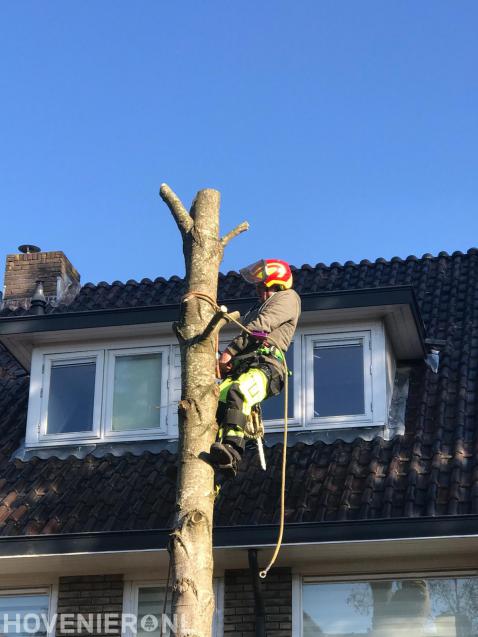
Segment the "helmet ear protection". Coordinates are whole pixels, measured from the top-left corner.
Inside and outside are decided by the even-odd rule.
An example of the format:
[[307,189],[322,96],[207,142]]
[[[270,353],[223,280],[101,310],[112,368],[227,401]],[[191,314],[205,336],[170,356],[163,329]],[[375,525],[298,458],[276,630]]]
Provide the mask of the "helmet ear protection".
[[293,279],[289,264],[285,261],[270,259],[262,259],[240,270],[240,273],[247,282],[255,285],[262,284],[267,288],[274,286],[279,286],[283,289],[290,289],[292,286]]

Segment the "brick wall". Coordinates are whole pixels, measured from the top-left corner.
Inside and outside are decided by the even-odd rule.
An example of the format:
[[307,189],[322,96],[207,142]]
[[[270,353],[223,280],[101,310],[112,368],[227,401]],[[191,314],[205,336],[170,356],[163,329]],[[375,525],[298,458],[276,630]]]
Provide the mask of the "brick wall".
[[[103,619],[105,613],[114,613],[120,615],[122,611],[123,595],[123,575],[98,575],[96,576],[76,576],[60,578],[58,598],[58,616],[56,633],[57,637],[66,634],[73,636],[79,634],[83,636],[87,635],[86,629],[79,633],[76,632],[77,621],[76,614],[82,614],[87,620],[90,613],[94,615],[94,635],[105,635],[104,618],[99,626],[95,617],[100,613]],[[61,614],[74,614],[73,624],[64,624],[66,631],[61,632]],[[109,635],[120,634],[121,630],[119,623],[117,630],[115,626],[111,625]],[[74,631],[70,632],[73,627]]]
[[80,276],[64,253],[60,251],[54,252],[43,252],[24,254],[23,253],[7,255],[4,284],[4,300],[30,298],[33,294],[37,280],[42,280],[44,284],[44,293],[48,297],[57,295],[57,278],[59,277],[64,281],[80,282]]
[[[253,588],[250,570],[232,570],[225,573],[224,603],[224,636],[232,635],[236,637],[255,637],[254,601]],[[292,578],[290,569],[273,569],[261,583],[261,588],[265,605],[266,621],[266,637],[292,637]]]

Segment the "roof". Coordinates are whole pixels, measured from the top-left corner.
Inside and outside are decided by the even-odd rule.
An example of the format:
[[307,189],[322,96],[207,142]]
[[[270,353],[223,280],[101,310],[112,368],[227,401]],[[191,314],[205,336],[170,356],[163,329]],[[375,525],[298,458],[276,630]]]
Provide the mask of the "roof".
[[[465,255],[461,252],[368,262],[307,266],[295,269],[295,289],[301,294],[330,290],[350,290],[407,284],[413,285],[429,339],[442,341],[439,373],[435,375],[424,363],[412,368],[404,434],[387,441],[379,437],[371,441],[298,443],[288,449],[286,519],[289,523],[469,515],[478,513],[478,410],[477,406],[478,354],[478,249],[470,249]],[[170,525],[175,492],[173,470],[175,455],[166,450],[104,457],[31,459],[27,462],[11,459],[25,434],[28,387],[28,377],[5,350],[0,349],[0,532],[2,536],[166,528]],[[265,449],[269,468],[265,475],[257,464],[256,454],[246,454],[238,477],[224,487],[216,503],[215,525],[267,525],[278,521],[281,444]],[[177,276],[167,280],[85,285],[71,306],[47,309],[56,312],[178,303],[185,285]],[[251,290],[235,272],[219,276],[219,299],[251,297]],[[1,316],[12,316],[12,312],[6,309]]]

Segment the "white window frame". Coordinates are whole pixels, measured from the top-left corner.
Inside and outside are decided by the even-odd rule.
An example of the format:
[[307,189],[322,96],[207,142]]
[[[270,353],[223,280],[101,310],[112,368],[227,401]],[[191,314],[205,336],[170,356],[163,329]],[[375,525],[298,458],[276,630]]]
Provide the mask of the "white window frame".
[[[373,321],[354,321],[339,323],[305,325],[298,328],[294,337],[294,371],[288,382],[293,383],[294,417],[288,420],[289,428],[296,431],[330,430],[337,429],[384,426],[387,421],[387,413],[390,396],[387,395],[387,357],[393,361],[393,353],[387,350],[386,334],[383,322],[379,320]],[[318,418],[313,416],[313,342],[352,342],[363,338],[364,346],[364,377],[366,413],[362,415],[349,415]],[[283,428],[283,419],[265,421],[267,432],[281,432]]]
[[[123,613],[128,614],[137,615],[138,610],[139,592],[140,588],[166,587],[167,582],[164,578],[157,580],[126,580],[124,584],[123,599]],[[214,577],[213,582],[213,589],[215,600],[215,609],[213,618],[212,637],[223,637],[224,631],[224,577]],[[121,637],[136,637],[136,633],[133,632],[127,625]],[[169,611],[171,599],[171,590],[168,595],[168,611]]]
[[[302,373],[304,381],[302,385],[302,398],[301,411],[303,419],[303,426],[308,429],[333,429],[354,428],[362,426],[383,426],[387,421],[386,356],[385,326],[382,321],[362,321],[330,325],[308,327],[302,330]],[[364,367],[365,414],[322,417],[314,417],[314,384],[313,349],[315,343],[351,343],[359,341],[363,343]]]
[[[305,417],[308,422],[320,426],[325,423],[328,428],[341,428],[345,426],[354,426],[364,423],[371,423],[373,419],[372,390],[372,380],[371,331],[356,331],[314,334],[305,336],[304,358],[305,370]],[[361,414],[349,414],[319,417],[315,415],[314,404],[315,399],[314,390],[314,350],[316,345],[331,346],[361,345],[363,354],[364,403],[365,412]]]
[[303,637],[303,615],[302,598],[303,584],[308,583],[327,584],[325,583],[336,584],[351,582],[356,583],[368,583],[374,581],[407,580],[422,579],[428,580],[433,579],[469,578],[478,577],[478,572],[475,568],[470,570],[430,571],[421,571],[402,573],[393,572],[376,574],[372,573],[363,573],[351,575],[325,576],[303,575],[299,573],[293,575],[292,580],[292,637]]
[[[106,350],[106,362],[105,381],[103,393],[104,407],[104,438],[110,440],[124,440],[125,436],[133,435],[135,439],[149,439],[151,436],[151,432],[166,433],[166,416],[169,404],[168,395],[168,361],[169,355],[168,348],[161,346],[142,346],[144,347],[120,348],[110,349]],[[114,391],[114,382],[115,364],[118,357],[125,356],[147,354],[157,354],[161,354],[161,383],[160,392],[161,400],[160,409],[161,413],[160,420],[160,426],[156,428],[135,429],[130,432],[126,431],[112,431],[112,424]],[[162,400],[166,397],[166,401]]]
[[[43,346],[35,349],[32,358],[30,389],[25,448],[49,447],[70,444],[95,444],[100,442],[127,441],[135,441],[143,439],[155,439],[172,437],[167,423],[171,419],[172,409],[170,381],[170,365],[172,346],[169,340],[156,338],[146,341],[139,339],[124,341],[102,341],[97,343],[79,344],[75,347],[68,345]],[[145,353],[162,353],[161,406],[161,416],[160,427],[120,432],[110,431],[115,357],[120,354]],[[51,365],[56,361],[72,362],[95,358],[96,366],[93,429],[89,431],[58,434],[47,434],[47,420]]]
[[26,587],[24,588],[20,587],[0,588],[0,597],[9,595],[10,596],[17,595],[15,596],[30,595],[48,595],[48,625],[52,624],[47,632],[47,637],[55,637],[56,631],[56,622],[53,624],[51,620],[57,612],[58,598],[58,584],[53,584],[48,586],[32,587]]
[[[42,365],[43,383],[41,393],[41,414],[38,434],[39,440],[46,442],[50,440],[60,441],[63,440],[67,441],[87,438],[92,440],[100,438],[101,408],[101,393],[104,363],[104,356],[102,351],[96,350],[88,350],[81,352],[67,352],[51,354],[45,354]],[[48,433],[47,424],[50,388],[51,370],[56,362],[74,365],[84,361],[95,361],[95,373],[94,400],[92,430],[80,432],[58,433]]]

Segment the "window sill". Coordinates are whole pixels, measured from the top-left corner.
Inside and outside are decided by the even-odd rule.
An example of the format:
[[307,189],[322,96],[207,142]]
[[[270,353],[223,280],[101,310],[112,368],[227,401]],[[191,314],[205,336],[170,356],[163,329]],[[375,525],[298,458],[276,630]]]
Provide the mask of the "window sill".
[[[97,441],[92,443],[80,442],[74,442],[55,444],[22,445],[12,455],[12,459],[27,462],[33,458],[46,459],[53,457],[62,460],[72,456],[82,460],[88,456],[100,458],[110,455],[119,457],[127,453],[135,456],[139,456],[146,452],[158,455],[165,452],[176,455],[178,447],[178,437],[164,434],[156,439],[143,440]],[[320,442],[327,444],[332,444],[339,439],[345,442],[352,442],[358,438],[365,440],[372,440],[380,436],[388,440],[388,428],[384,422],[375,422],[360,426],[356,425],[342,428],[310,427],[303,427],[295,422],[289,427],[287,446],[291,447],[298,443],[311,445]],[[270,447],[283,441],[283,429],[280,425],[270,426],[266,425],[265,440],[265,446]]]
[[[385,421],[372,421],[365,418],[354,420],[325,420],[320,422],[312,420],[304,424],[295,418],[288,421],[288,430],[300,433],[307,433],[315,431],[335,431],[345,429],[349,430],[369,428],[385,427]],[[264,421],[266,433],[274,433],[283,432],[283,421]]]
[[44,437],[40,440],[36,441],[30,441],[24,445],[26,449],[38,449],[51,447],[74,446],[85,446],[124,443],[132,443],[138,441],[149,441],[156,440],[177,438],[177,434],[163,431],[152,433],[145,433],[144,430],[142,432],[128,435],[120,434],[109,434],[103,437],[97,436],[86,437],[62,435],[57,437],[56,436]]
[[166,435],[162,437],[151,440],[114,441],[97,441],[93,443],[75,442],[56,444],[30,446],[21,445],[12,455],[12,460],[19,460],[25,463],[34,458],[47,459],[54,457],[60,459],[66,459],[71,456],[81,459],[90,456],[101,458],[110,455],[121,457],[127,453],[135,456],[139,456],[146,452],[154,454],[159,454],[166,451],[172,454],[177,453],[178,438]]
[[[290,428],[288,434],[287,446],[291,447],[298,443],[310,445],[320,442],[327,444],[332,444],[339,439],[346,443],[351,443],[358,438],[367,441],[375,440],[378,436],[388,440],[388,429],[384,422],[377,422],[360,426],[356,425],[352,427],[336,428],[314,428],[310,427],[304,428]],[[274,430],[266,428],[265,441],[265,446],[270,447],[283,442],[283,430],[276,428]]]

